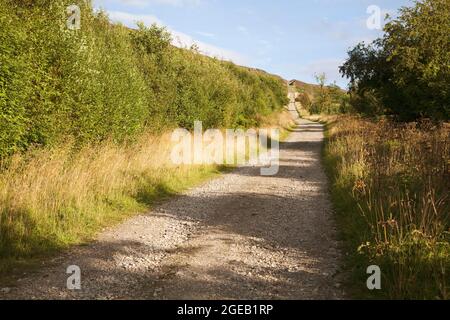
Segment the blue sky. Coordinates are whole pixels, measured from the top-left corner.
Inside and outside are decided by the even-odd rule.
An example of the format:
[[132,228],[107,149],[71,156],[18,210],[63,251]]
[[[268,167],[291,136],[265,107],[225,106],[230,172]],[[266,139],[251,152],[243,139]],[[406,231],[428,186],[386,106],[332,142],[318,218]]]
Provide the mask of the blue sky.
[[133,27],[136,21],[142,21],[148,25],[155,22],[166,27],[172,32],[175,45],[188,46],[195,42],[205,54],[233,61],[239,64],[259,68],[280,75],[286,79],[297,79],[314,83],[314,74],[325,72],[329,82],[335,81],[344,88],[348,82],[338,74],[338,66],[345,60],[347,50],[361,41],[371,41],[382,33],[378,30],[370,30],[365,24],[370,15],[367,11],[368,6],[377,5],[385,13],[393,14],[402,6],[411,4],[411,0],[223,0],[94,0],[95,7],[105,9],[109,14],[111,19]]

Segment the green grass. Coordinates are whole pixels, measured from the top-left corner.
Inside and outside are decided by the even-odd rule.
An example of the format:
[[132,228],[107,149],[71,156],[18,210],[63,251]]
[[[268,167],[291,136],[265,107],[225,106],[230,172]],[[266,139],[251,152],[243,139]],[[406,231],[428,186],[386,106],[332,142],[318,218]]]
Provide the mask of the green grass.
[[[105,228],[114,226],[134,215],[149,211],[154,205],[233,168],[235,166],[203,165],[172,165],[170,158],[173,144],[170,140],[170,135],[154,136],[150,133],[142,136],[134,143],[127,145],[119,145],[113,142],[87,147],[81,150],[75,151],[70,144],[56,148],[38,149],[26,155],[12,158],[9,164],[0,173],[0,277],[7,278],[24,270],[33,270],[37,264],[74,245],[82,245],[90,242]],[[282,137],[288,134],[285,114],[272,115],[277,124],[269,127],[281,127]]]
[[330,136],[330,128],[332,124],[322,120],[321,123],[325,125],[325,141],[322,151],[322,161],[328,178],[330,182],[330,192],[335,214],[335,218],[339,232],[339,239],[344,245],[344,269],[348,277],[345,280],[345,286],[350,296],[359,299],[374,298],[375,296],[367,289],[366,284],[367,277],[366,272],[366,268],[371,265],[370,261],[365,256],[358,254],[355,248],[358,248],[361,243],[361,234],[370,232],[362,216],[358,214],[359,210],[357,204],[351,196],[351,189],[347,186],[336,183],[337,170],[339,161],[338,156],[330,153],[327,148]]
[[[448,141],[445,143],[445,129],[434,129],[430,131],[421,131],[410,127],[398,128],[390,124],[368,122],[348,117],[321,118],[326,126],[326,140],[323,150],[323,163],[330,182],[330,191],[340,235],[346,253],[344,267],[348,275],[346,286],[352,297],[362,299],[448,299],[450,260],[448,205],[446,194],[448,184],[445,174],[445,159],[448,155]],[[369,291],[366,286],[367,277],[366,270],[369,265],[379,265],[382,271],[382,290]],[[425,152],[421,147],[428,144],[433,146]],[[387,146],[385,136],[392,137]],[[425,183],[432,180],[431,188]]]
[[[41,226],[42,231],[37,231],[19,246],[11,246],[7,250],[3,250],[0,261],[0,282],[4,284],[12,283],[17,276],[26,271],[33,271],[44,261],[75,245],[85,245],[94,240],[97,234],[106,228],[112,227],[135,215],[146,213],[153,207],[172,197],[177,195],[188,189],[199,185],[226,172],[233,169],[229,166],[198,166],[182,172],[175,172],[162,178],[157,184],[153,179],[141,177],[138,188],[133,194],[127,193],[119,193],[91,203],[85,203],[83,207],[82,218],[77,219],[78,226],[74,228],[70,226],[63,227],[50,238],[44,232],[48,231],[45,226]],[[80,208],[68,205],[64,209],[64,215],[68,216],[71,212],[76,214],[80,213]]]

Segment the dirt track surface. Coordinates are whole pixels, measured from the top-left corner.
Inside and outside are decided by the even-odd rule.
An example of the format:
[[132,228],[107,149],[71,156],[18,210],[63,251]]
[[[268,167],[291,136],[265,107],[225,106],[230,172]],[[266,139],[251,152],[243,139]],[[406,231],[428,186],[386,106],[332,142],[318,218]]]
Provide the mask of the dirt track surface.
[[[189,191],[155,208],[147,214],[132,218],[121,225],[101,234],[96,242],[84,247],[78,247],[47,263],[35,273],[26,275],[18,282],[16,287],[4,289],[0,292],[0,299],[340,299],[346,297],[339,283],[340,253],[327,190],[327,181],[320,162],[320,155],[324,129],[321,125],[304,120],[298,120],[298,126],[281,146],[280,172],[275,176],[264,177],[260,175],[260,167],[241,168]],[[71,291],[66,288],[66,268],[70,265],[78,265],[81,269],[82,291]]]

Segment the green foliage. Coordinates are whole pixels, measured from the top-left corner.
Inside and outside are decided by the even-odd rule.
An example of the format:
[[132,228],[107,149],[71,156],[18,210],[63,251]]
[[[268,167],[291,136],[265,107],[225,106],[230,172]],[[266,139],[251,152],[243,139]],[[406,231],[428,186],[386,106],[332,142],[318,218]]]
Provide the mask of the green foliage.
[[10,10],[4,3],[0,3],[0,158],[4,156],[20,149],[22,140],[25,134],[27,126],[25,115],[24,100],[25,92],[20,89],[28,88],[28,82],[24,79],[25,65],[24,58],[20,51],[20,42],[24,40],[25,35],[20,29],[14,28],[18,23],[17,18],[11,14]]
[[302,90],[299,93],[299,94],[296,99],[296,102],[299,102],[304,109],[310,110],[311,108],[312,102],[310,97],[307,93]]
[[425,0],[416,2],[414,6],[401,8],[398,18],[388,23],[385,27],[385,35],[369,45],[362,43],[358,45],[349,52],[349,58],[341,68],[341,73],[350,79],[355,108],[366,114],[392,114],[403,120],[414,120],[421,117],[428,117],[439,120],[450,119],[450,43],[449,39],[450,29],[450,2],[446,0]]
[[[260,116],[279,110],[286,104],[286,88],[282,80],[274,76],[201,55],[193,47],[191,51],[171,46],[171,36],[165,29],[155,25],[148,28],[140,23],[138,30],[131,30],[123,26],[112,24],[104,12],[94,13],[90,1],[39,0],[18,2],[3,0],[0,4],[0,159],[31,146],[55,145],[72,136],[78,145],[112,139],[117,142],[132,139],[144,129],[161,130],[177,126],[192,128],[195,119],[203,121],[205,127],[230,127],[258,125]],[[81,30],[69,30],[66,26],[66,7],[74,2],[81,7]]]
[[300,97],[304,101],[304,105],[311,114],[341,114],[348,113],[352,111],[349,101],[349,95],[345,92],[335,83],[326,86],[326,75],[327,74],[323,73],[316,76],[316,80],[318,84],[317,88],[314,90],[313,99],[307,99],[308,97],[301,93]]

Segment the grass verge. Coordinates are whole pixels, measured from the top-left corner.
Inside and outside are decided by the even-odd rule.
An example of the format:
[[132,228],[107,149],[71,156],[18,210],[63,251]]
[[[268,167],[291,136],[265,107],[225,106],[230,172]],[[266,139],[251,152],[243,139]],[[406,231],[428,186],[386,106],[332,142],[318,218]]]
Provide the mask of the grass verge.
[[[88,243],[102,230],[115,225],[129,217],[149,210],[151,206],[160,201],[183,191],[219,174],[225,170],[229,170],[231,166],[205,165],[173,165],[170,159],[173,144],[170,134],[155,136],[151,134],[144,134],[134,142],[127,145],[119,145],[110,141],[76,150],[70,141],[59,147],[33,150],[22,155],[16,155],[3,164],[0,173],[0,277],[10,276],[13,271],[31,269],[40,261],[70,246]],[[285,136],[291,120],[285,111],[262,120],[267,127],[279,127]]]
[[42,259],[72,245],[83,244],[93,239],[97,233],[105,228],[115,225],[134,214],[144,212],[156,202],[181,192],[219,173],[222,168],[218,166],[175,166],[168,163],[170,141],[168,136],[156,137],[147,136],[131,146],[118,146],[113,143],[87,147],[80,151],[73,152],[69,143],[63,148],[40,150],[11,160],[7,168],[0,176],[0,274],[9,274],[12,270],[32,267]]
[[[450,261],[449,228],[449,216],[450,208],[448,194],[450,177],[449,172],[449,126],[436,127],[430,123],[396,124],[383,120],[376,122],[354,117],[340,116],[314,118],[326,123],[326,141],[323,152],[323,162],[331,183],[331,194],[341,235],[347,252],[346,267],[350,275],[348,286],[351,295],[356,298],[387,299],[448,299]],[[366,272],[369,265],[379,265],[382,272],[382,290],[368,291],[366,282],[369,276]]]

